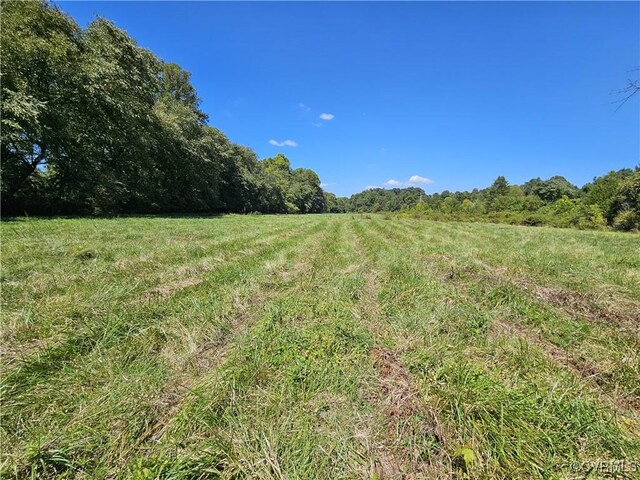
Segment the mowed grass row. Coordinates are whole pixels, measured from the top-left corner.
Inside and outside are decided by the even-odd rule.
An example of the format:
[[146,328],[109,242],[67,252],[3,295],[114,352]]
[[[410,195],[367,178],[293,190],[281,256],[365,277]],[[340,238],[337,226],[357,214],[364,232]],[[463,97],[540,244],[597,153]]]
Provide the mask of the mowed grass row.
[[[215,268],[199,271],[199,256],[191,259],[192,268],[185,268],[185,258],[179,254],[174,268],[161,264],[166,274],[169,288],[156,295],[157,280],[139,287],[125,299],[118,295],[102,301],[108,306],[106,315],[87,315],[69,319],[52,311],[50,316],[42,315],[32,326],[37,329],[60,322],[62,326],[75,319],[79,325],[65,329],[54,342],[36,349],[29,347],[23,355],[19,347],[7,342],[9,353],[3,366],[3,395],[2,424],[5,435],[3,445],[13,446],[4,453],[15,454],[16,464],[43,469],[45,474],[56,474],[61,468],[86,471],[90,464],[109,465],[111,459],[153,421],[157,404],[170,403],[183,381],[178,371],[206,368],[205,354],[218,352],[230,332],[241,322],[245,304],[257,288],[272,280],[274,272],[286,272],[284,263],[300,250],[300,244],[322,233],[324,222],[302,224],[284,219],[269,219],[263,235],[248,233],[245,224],[242,235],[253,239],[238,238],[221,251],[214,241],[203,246],[214,256],[227,255],[233,260],[219,262]],[[188,278],[197,278],[198,282],[174,283],[175,269]],[[218,230],[211,223],[220,219],[214,219],[202,224],[206,230]],[[96,288],[100,288],[101,276],[95,275]],[[3,308],[3,319],[12,314],[7,308]],[[117,248],[118,238],[107,247]],[[88,286],[77,286],[90,295]],[[11,269],[2,269],[6,279]],[[39,300],[37,307],[47,308]],[[163,225],[157,224],[156,228],[161,232]],[[22,437],[26,442],[15,442]],[[9,295],[3,290],[3,299]]]
[[[435,408],[446,432],[452,432],[454,445],[469,445],[481,459],[476,466],[475,474],[482,477],[563,478],[559,466],[575,458],[584,461],[637,458],[640,445],[637,404],[616,403],[588,378],[575,374],[566,364],[546,355],[537,341],[502,330],[513,318],[505,315],[504,310],[514,307],[505,301],[495,302],[485,294],[475,294],[471,288],[461,288],[455,277],[456,261],[465,261],[462,252],[445,265],[435,263],[420,250],[434,248],[419,240],[421,234],[428,232],[433,224],[411,225],[411,235],[404,235],[400,224],[370,219],[362,235],[369,246],[369,253],[377,263],[389,262],[383,269],[381,298],[385,311],[384,317],[402,328],[397,348],[419,385],[425,401]],[[635,393],[638,375],[631,373],[619,387]],[[609,346],[609,353],[617,355],[616,348],[634,339],[624,339]],[[637,353],[628,351],[632,370],[637,372]],[[465,226],[449,225],[454,239]],[[546,316],[561,329],[565,318]],[[526,312],[534,319],[540,314],[533,309]],[[520,306],[520,299],[514,298],[515,309]],[[522,235],[528,235],[530,229],[522,229]]]
[[[382,225],[373,223],[381,238],[388,238],[398,247],[430,265],[430,269],[438,272],[440,280],[454,287],[455,292],[473,304],[491,312],[492,334],[504,334],[525,338],[557,361],[573,368],[577,373],[587,377],[611,394],[614,401],[640,409],[640,339],[638,325],[640,317],[640,303],[633,300],[634,288],[627,289],[632,277],[628,274],[628,282],[622,282],[622,289],[602,283],[592,285],[593,295],[583,293],[586,286],[579,284],[573,289],[562,286],[563,280],[556,270],[554,276],[535,278],[535,272],[528,272],[508,258],[512,254],[505,244],[503,256],[497,256],[495,250],[489,249],[485,252],[476,252],[472,241],[467,237],[457,242],[458,246],[466,241],[467,254],[463,249],[455,255],[442,253],[442,243],[417,240],[422,232],[414,225]],[[577,265],[587,271],[606,268],[606,259],[599,265]],[[603,247],[602,256],[610,248],[609,254],[619,255],[615,244]],[[572,278],[577,264],[570,264],[570,257],[565,269]],[[552,242],[546,241],[547,249],[559,248]],[[561,246],[569,255],[573,254],[572,249]],[[590,256],[584,256],[585,263],[594,261]],[[496,239],[491,237],[486,243],[496,244]],[[631,254],[638,247],[632,243]],[[533,245],[521,250],[534,250]],[[621,275],[610,275],[617,280]],[[617,263],[609,259],[614,268]]]
[[639,379],[640,239],[633,235],[474,224],[438,223],[383,216],[321,215],[174,219],[32,220],[3,223],[2,300],[2,477],[18,478],[567,478],[571,463],[640,459]]

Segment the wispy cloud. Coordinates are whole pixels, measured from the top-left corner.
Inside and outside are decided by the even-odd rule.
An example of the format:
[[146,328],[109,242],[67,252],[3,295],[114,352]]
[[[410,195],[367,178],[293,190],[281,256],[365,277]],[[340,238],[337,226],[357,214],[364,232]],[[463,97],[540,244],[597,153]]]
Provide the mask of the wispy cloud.
[[394,179],[390,179],[383,184],[386,186],[391,186],[395,187],[396,186],[400,186],[404,185],[404,183]]
[[368,190],[373,189],[380,188],[379,186],[373,185],[370,185],[366,186],[364,190]]
[[322,182],[321,184],[320,182],[320,187],[324,189],[325,188],[336,185],[336,183],[334,182]]
[[301,101],[298,105],[302,110],[307,111],[307,112],[311,110],[312,109],[303,103]]
[[431,184],[435,182],[428,178],[416,175],[412,175],[407,181],[402,182],[395,179],[391,179],[385,182],[384,185],[389,187],[410,186],[422,185]]
[[412,175],[407,183],[408,184],[412,185],[425,184],[430,184],[434,183],[433,180],[429,179],[430,178],[423,177],[416,175]]
[[273,139],[269,139],[269,144],[280,147],[284,146],[295,147],[299,145],[294,141],[288,139],[281,142],[277,141]]
[[314,123],[313,125],[316,127],[322,127],[323,124],[321,123]]
[[320,116],[321,119],[327,121],[329,121],[336,117],[333,114],[329,113],[321,113]]

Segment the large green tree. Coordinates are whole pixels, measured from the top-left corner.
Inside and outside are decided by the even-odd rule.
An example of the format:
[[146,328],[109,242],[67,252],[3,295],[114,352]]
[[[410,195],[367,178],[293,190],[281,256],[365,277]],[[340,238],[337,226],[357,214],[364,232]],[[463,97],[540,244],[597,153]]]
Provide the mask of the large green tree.
[[58,10],[42,2],[28,1],[3,1],[0,18],[1,44],[0,67],[1,77],[2,125],[0,141],[0,153],[2,158],[1,189],[3,206],[21,210],[25,208],[47,209],[46,205],[34,205],[36,196],[41,203],[47,201],[51,172],[74,160],[78,145],[78,114],[82,107],[78,92],[83,82],[75,61],[82,53],[81,31],[77,25]]
[[252,150],[229,141],[223,133],[208,124],[189,73],[176,64],[164,62],[149,51],[142,48],[125,32],[106,19],[98,18],[83,30],[53,5],[39,0],[7,0],[2,3],[1,28],[1,64],[2,134],[0,141],[2,160],[2,213],[101,213],[173,211],[178,212],[316,212],[324,210],[324,197],[317,174],[305,169],[291,170],[289,161],[282,155],[260,162]]

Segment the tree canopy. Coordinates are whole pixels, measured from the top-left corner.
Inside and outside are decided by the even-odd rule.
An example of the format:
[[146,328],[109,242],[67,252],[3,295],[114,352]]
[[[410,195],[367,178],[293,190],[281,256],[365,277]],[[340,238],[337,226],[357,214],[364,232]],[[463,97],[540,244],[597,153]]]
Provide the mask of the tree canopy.
[[249,148],[232,143],[221,131],[208,124],[189,73],[176,64],[164,62],[151,52],[142,48],[125,32],[106,19],[98,18],[83,30],[73,20],[45,1],[3,1],[1,66],[2,134],[0,139],[2,160],[2,207],[4,215],[28,213],[44,214],[61,213],[225,212],[310,213],[325,211],[325,196],[316,173],[307,169],[291,169],[289,160],[282,155],[261,162]]
[[353,195],[349,198],[332,198],[327,203],[333,211],[355,212],[406,211],[436,219],[480,220],[501,221],[531,225],[547,224],[556,226],[586,228],[601,228],[607,225],[622,230],[640,230],[640,166],[634,170],[626,169],[610,172],[579,188],[560,176],[555,176],[545,180],[534,178],[521,185],[510,185],[504,176],[497,177],[490,187],[480,190],[427,194],[421,189],[414,187],[399,189],[371,189]]
[[2,215],[29,214],[79,214],[181,212],[241,212],[286,213],[414,211],[425,215],[497,220],[518,223],[600,228],[606,225],[625,230],[640,229],[640,169],[610,172],[579,188],[560,175],[544,180],[536,177],[521,185],[510,185],[506,178],[499,175],[490,187],[469,192],[442,192],[429,195],[419,188],[369,189],[346,198],[322,191],[318,175],[310,169],[292,167],[288,158],[281,154],[262,160],[249,148],[233,143],[219,130],[209,124],[188,72],[142,48],[125,32],[106,19],[98,18],[82,30],[72,19],[44,0],[7,0],[2,2],[0,56],[2,119],[0,142]]

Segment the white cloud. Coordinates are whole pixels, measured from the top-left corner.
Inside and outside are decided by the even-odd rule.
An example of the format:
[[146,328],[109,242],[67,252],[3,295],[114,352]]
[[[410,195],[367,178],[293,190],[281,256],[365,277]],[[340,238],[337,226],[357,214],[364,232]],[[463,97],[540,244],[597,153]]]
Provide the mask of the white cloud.
[[301,102],[298,105],[300,108],[307,112],[311,110],[308,106]]
[[316,127],[322,127],[323,124],[321,123],[314,123],[313,125]]
[[332,182],[322,182],[321,184],[320,182],[320,187],[324,189],[325,188],[336,185],[336,183]]
[[333,119],[335,117],[333,114],[329,113],[321,113],[320,116],[321,119],[324,120],[328,121]]
[[379,186],[373,185],[370,185],[366,186],[364,190],[368,190],[373,189],[380,188]]
[[390,179],[383,184],[386,186],[399,186],[404,185],[404,183],[394,179]]
[[416,175],[412,175],[409,180],[403,182],[393,179],[391,179],[385,182],[384,186],[390,187],[409,186],[422,185],[431,184],[435,182],[428,178]]
[[421,184],[432,184],[433,182],[434,181],[428,178],[416,175],[412,175],[407,183],[408,184],[412,185]]
[[273,139],[272,139],[268,142],[272,145],[280,147],[285,146],[295,147],[299,145],[294,141],[288,139],[281,142],[279,142]]

